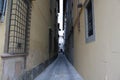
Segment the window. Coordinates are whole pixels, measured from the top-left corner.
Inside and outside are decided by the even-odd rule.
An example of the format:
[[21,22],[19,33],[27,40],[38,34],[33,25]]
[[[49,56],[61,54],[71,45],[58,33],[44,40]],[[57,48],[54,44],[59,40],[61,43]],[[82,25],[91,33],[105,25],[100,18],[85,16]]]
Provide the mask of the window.
[[85,6],[85,11],[86,25],[86,42],[90,42],[95,40],[95,31],[94,24],[93,11],[93,0],[87,0]]
[[6,37],[8,37],[7,41],[8,39],[7,44],[7,51],[6,51],[7,53],[16,54],[16,53],[19,54],[27,53],[27,49],[29,38],[30,22],[31,6],[31,2],[28,0],[8,0],[8,12],[7,14],[9,19],[8,20],[8,36]]
[[0,19],[2,23],[4,21],[4,17],[6,8],[6,4],[7,0],[0,0]]
[[50,0],[50,13],[52,16],[52,0]]
[[0,16],[2,14],[3,6],[3,0],[0,0]]
[[52,29],[50,27],[49,32],[49,53],[53,52],[52,51]]

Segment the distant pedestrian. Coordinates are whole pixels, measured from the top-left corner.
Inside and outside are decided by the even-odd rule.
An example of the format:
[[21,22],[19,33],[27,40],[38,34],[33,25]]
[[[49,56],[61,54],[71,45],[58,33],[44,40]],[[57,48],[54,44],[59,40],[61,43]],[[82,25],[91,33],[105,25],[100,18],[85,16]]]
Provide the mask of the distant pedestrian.
[[64,53],[63,49],[62,48],[60,51],[63,55]]

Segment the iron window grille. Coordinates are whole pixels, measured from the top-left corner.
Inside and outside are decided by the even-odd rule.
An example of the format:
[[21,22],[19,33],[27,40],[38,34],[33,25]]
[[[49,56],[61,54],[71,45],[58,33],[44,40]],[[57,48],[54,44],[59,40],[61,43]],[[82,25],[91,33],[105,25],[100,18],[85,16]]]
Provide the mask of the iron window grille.
[[86,42],[94,41],[95,39],[95,32],[94,23],[94,19],[93,15],[94,17],[93,8],[93,0],[87,0],[86,5],[85,3],[85,8],[86,22]]
[[8,12],[9,20],[8,24],[9,23],[8,27],[9,27],[8,31],[8,35],[7,48],[7,53],[15,54],[18,53],[16,54],[20,54],[23,53],[21,54],[27,53],[28,48],[29,44],[28,45],[29,39],[30,23],[31,16],[30,18],[31,12],[31,4],[30,0],[8,0]]

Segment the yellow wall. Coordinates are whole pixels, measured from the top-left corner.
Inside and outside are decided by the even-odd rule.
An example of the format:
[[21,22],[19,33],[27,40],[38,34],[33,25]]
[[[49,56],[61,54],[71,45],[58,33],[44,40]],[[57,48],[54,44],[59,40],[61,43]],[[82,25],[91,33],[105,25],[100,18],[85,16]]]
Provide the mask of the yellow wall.
[[[80,17],[80,33],[76,24],[74,31],[74,64],[76,68],[82,76],[83,76],[84,80],[106,80],[107,70],[107,52],[109,55],[110,51],[110,36],[109,32],[110,26],[108,23],[108,22],[110,15],[108,17],[108,13],[110,13],[106,11],[108,10],[112,10],[111,11],[113,10],[109,7],[107,5],[112,2],[108,0],[93,0],[94,2],[94,11],[95,27],[95,41],[87,43],[86,44],[85,35],[85,19],[84,6],[82,12],[82,13]],[[76,18],[76,13],[74,13],[74,17]],[[85,0],[82,0],[82,2],[83,4]],[[113,80],[117,80],[115,79],[110,79]],[[76,7],[74,6],[74,8],[78,8]],[[111,7],[113,6],[110,4]],[[74,20],[75,22],[75,19]]]
[[109,34],[109,39],[110,45],[109,43],[110,49],[110,53],[107,54],[108,63],[107,68],[107,74],[108,80],[119,80],[120,78],[120,35],[119,37],[120,33],[120,14],[119,16],[120,12],[120,1],[118,0],[109,0],[109,4],[106,4],[107,8],[106,9],[106,14],[107,18],[106,21],[107,19],[106,24],[107,22],[106,26],[108,26],[109,30],[108,28]]
[[4,51],[4,45],[5,33],[5,23],[0,23],[0,35],[1,39],[0,40],[0,53],[1,55]]
[[[24,57],[19,57],[19,54],[17,57],[17,55],[13,57],[13,56],[14,55],[6,54],[1,55],[4,57],[2,61],[0,59],[0,80],[3,79],[3,80],[12,79],[17,77],[20,76],[16,74],[17,69],[16,68],[16,67],[21,68],[22,68],[19,73],[21,74],[23,72],[24,68],[24,64],[26,64],[26,70],[30,70],[34,68],[40,64],[45,62],[45,61],[49,59],[49,29],[50,27],[53,30],[55,22],[55,12],[52,17],[50,14],[50,1],[46,0],[34,0],[32,3],[32,10],[30,31],[30,41],[29,52],[26,58],[26,63],[24,63],[25,61],[24,62]],[[0,45],[0,54],[4,53],[4,49],[5,33],[6,23],[0,23],[0,38],[1,36]],[[54,11],[55,3],[54,1],[53,8],[53,13]],[[51,52],[52,53],[51,56],[52,57],[55,55]],[[3,69],[2,71],[2,66],[4,66]],[[2,79],[1,76],[1,72],[2,74]],[[52,20],[50,19],[53,18]],[[15,75],[17,76],[14,76]]]
[[[75,40],[74,47],[74,64],[76,68],[82,76],[83,76],[84,80],[119,80],[120,78],[120,36],[119,38],[120,32],[120,11],[120,4],[119,6],[120,1],[116,0],[94,0],[94,10],[95,28],[95,35],[96,40],[92,42],[88,43],[85,42],[85,22],[84,7],[80,18],[81,22],[80,20],[81,25],[80,28],[80,33],[78,30],[77,25],[75,26],[74,35],[74,42]],[[75,2],[78,0],[74,0],[74,23],[77,16],[77,6],[76,8],[77,3]],[[84,3],[84,0],[82,0],[82,3]]]
[[50,10],[50,4],[48,0],[35,0],[34,2],[33,0],[32,9],[31,25],[30,36],[30,46],[29,53],[27,59],[27,69],[30,69],[34,67],[48,59],[49,55],[48,48],[49,50],[49,45],[48,47],[49,43],[48,44],[49,40],[49,29],[51,26]]
[[[4,53],[4,45],[5,33],[5,23],[0,23],[0,55]],[[2,70],[2,61],[0,57],[0,78],[1,80]]]
[[[4,52],[4,48],[5,38],[5,33],[6,29],[5,31],[6,27],[6,21],[5,19],[3,23],[0,22],[0,54],[1,56]],[[2,61],[0,57],[0,78],[1,80],[2,70]],[[6,17],[6,16],[5,15],[5,17]]]

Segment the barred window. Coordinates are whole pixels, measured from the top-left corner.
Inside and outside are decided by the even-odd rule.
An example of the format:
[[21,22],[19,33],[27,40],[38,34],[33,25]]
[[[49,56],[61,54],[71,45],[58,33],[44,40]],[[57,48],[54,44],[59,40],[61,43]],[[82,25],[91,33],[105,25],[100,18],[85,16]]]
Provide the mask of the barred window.
[[29,38],[30,22],[31,6],[30,0],[8,0],[8,2],[9,6],[7,6],[12,8],[9,8],[8,12],[9,18],[9,24],[8,28],[9,27],[8,34],[8,38],[7,53],[17,54],[16,53],[20,54],[23,53],[27,53],[27,50]]
[[89,42],[95,40],[95,34],[94,27],[94,23],[93,10],[93,0],[88,0],[88,2],[86,2],[85,9],[86,7],[85,11],[86,17],[86,41]]

